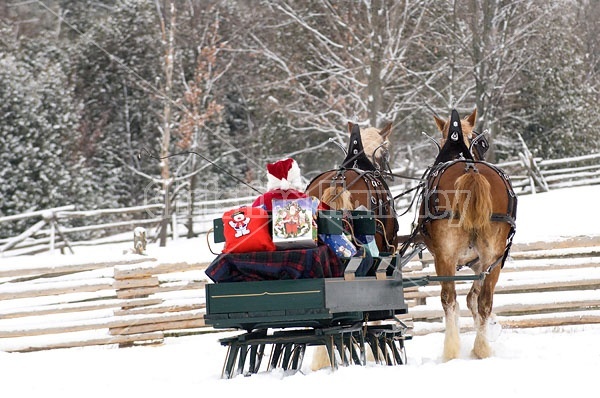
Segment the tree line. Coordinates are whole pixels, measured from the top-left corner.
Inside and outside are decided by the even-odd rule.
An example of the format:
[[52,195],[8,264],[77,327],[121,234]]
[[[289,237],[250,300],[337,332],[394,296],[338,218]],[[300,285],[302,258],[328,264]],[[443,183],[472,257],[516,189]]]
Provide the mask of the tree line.
[[[600,3],[594,0],[519,1],[515,0],[370,0],[366,1],[218,0],[10,0],[0,4],[0,216],[73,203],[87,209],[138,205],[144,202],[170,203],[250,195],[265,188],[265,163],[293,155],[307,179],[338,165],[343,156],[335,142],[345,147],[348,137],[346,121],[379,127],[390,120],[394,125],[391,138],[393,167],[413,162],[429,165],[437,150],[421,133],[437,137],[433,115],[447,117],[453,107],[465,115],[478,108],[477,130],[486,132],[493,149],[489,160],[497,161],[512,157],[521,136],[535,156],[562,157],[594,152],[599,148],[593,127],[598,125]],[[11,235],[23,225],[2,229],[0,237]]]

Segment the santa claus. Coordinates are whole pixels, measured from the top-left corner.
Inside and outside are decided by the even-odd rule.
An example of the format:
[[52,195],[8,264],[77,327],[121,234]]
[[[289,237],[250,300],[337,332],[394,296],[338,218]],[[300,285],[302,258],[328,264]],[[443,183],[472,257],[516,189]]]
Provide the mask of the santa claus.
[[303,191],[304,185],[301,178],[300,169],[296,161],[290,158],[286,158],[275,162],[267,164],[267,191],[256,199],[252,205],[255,207],[262,207],[268,211],[272,211],[272,199],[294,199],[308,197]]

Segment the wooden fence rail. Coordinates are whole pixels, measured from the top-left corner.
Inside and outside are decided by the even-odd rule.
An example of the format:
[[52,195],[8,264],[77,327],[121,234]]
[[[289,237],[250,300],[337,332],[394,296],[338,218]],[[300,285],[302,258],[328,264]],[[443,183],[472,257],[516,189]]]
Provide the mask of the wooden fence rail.
[[[543,248],[548,250],[519,251],[518,247],[513,248],[512,260],[507,263],[500,275],[494,300],[494,311],[497,320],[503,327],[536,327],[594,323],[600,323],[600,254],[597,246],[583,247],[572,241],[573,248],[554,249],[552,243],[544,248],[538,245],[537,249]],[[439,285],[429,285],[423,287],[406,289],[405,297],[409,303],[409,313],[401,317],[412,325],[414,336],[443,330],[443,311],[441,306]],[[460,313],[462,330],[473,330],[473,321],[466,305],[466,296],[471,286],[470,282],[458,282],[456,289],[461,310]],[[426,258],[424,268],[413,266],[413,271],[406,273],[405,277],[418,277],[435,274],[430,260]]]
[[193,263],[162,263],[146,256],[131,255],[118,259],[93,263],[77,263],[53,266],[34,264],[27,266],[11,266],[7,261],[0,270],[0,351],[23,351],[92,345],[113,344],[124,346],[146,342],[159,343],[168,335],[204,327],[203,315],[205,306],[204,295],[205,276],[203,271],[207,264]]
[[[0,350],[10,352],[109,344],[123,346],[138,344],[161,343],[165,337],[211,331],[204,325],[205,301],[204,289],[207,279],[204,273],[207,263],[166,263],[145,256],[132,254],[118,258],[86,263],[67,262],[58,265],[33,263],[24,266],[8,259],[0,270]],[[502,273],[495,298],[495,310],[499,323],[506,327],[531,327],[600,322],[600,254],[597,246],[566,248],[549,251],[555,246],[537,244],[534,250],[517,245]],[[439,285],[429,285],[418,288],[407,288],[404,295],[409,303],[409,313],[402,317],[413,329],[412,334],[417,335],[443,330],[441,305],[439,301]],[[417,277],[434,273],[430,260],[425,256],[423,261],[414,261],[405,267],[404,277]],[[464,303],[464,297],[469,288],[469,284],[459,284],[457,289],[461,303],[461,323],[466,331],[473,327]]]

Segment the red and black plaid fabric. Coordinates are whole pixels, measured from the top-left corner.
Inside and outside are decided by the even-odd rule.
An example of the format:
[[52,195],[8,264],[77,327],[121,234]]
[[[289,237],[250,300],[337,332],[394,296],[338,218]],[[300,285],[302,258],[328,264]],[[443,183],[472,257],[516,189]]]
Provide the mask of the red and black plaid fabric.
[[328,246],[320,245],[315,248],[286,250],[267,252],[227,253],[220,254],[210,265],[205,272],[214,283],[248,281],[294,279],[339,277],[343,275],[343,266],[340,260]]

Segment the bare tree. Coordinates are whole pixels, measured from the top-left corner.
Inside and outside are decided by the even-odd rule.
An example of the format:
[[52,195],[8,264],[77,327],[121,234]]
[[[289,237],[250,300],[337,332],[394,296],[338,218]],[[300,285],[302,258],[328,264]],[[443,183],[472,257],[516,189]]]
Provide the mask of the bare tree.
[[261,27],[253,32],[247,44],[247,51],[262,60],[262,67],[270,72],[270,78],[257,86],[256,95],[262,95],[265,102],[272,105],[271,117],[287,119],[289,131],[309,138],[311,133],[317,143],[301,146],[301,151],[313,151],[326,137],[333,137],[342,145],[348,139],[344,124],[350,119],[363,124],[378,126],[384,122],[398,120],[404,117],[403,112],[412,111],[419,102],[419,93],[437,71],[414,69],[415,63],[410,59],[420,51],[428,29],[427,7],[435,2],[424,0],[412,0],[400,2],[388,0],[377,0],[366,2],[340,2],[324,0],[303,3],[281,0],[270,2]]
[[170,194],[172,179],[169,163],[169,150],[171,142],[172,110],[173,68],[174,68],[175,50],[176,9],[173,1],[170,2],[169,9],[170,19],[168,24],[166,18],[161,11],[159,0],[155,1],[160,22],[161,34],[161,40],[164,50],[164,62],[163,66],[164,76],[164,80],[162,91],[165,97],[163,100],[164,104],[162,117],[160,152],[161,158],[160,169],[162,189],[164,200],[163,218],[161,222],[160,233],[160,247],[166,246],[167,230],[169,223],[169,216],[171,212],[171,205]]
[[176,177],[176,181],[182,181],[178,189],[187,188],[189,192],[189,207],[187,227],[187,234],[188,238],[194,237],[192,212],[192,205],[195,201],[197,176],[207,165],[200,167],[196,153],[200,150],[207,147],[207,136],[204,129],[209,122],[213,121],[217,122],[221,119],[223,107],[215,98],[215,92],[218,86],[218,82],[228,68],[227,65],[221,68],[217,63],[218,58],[225,45],[220,39],[218,32],[219,28],[219,16],[216,12],[213,23],[205,28],[201,43],[198,47],[198,54],[193,79],[185,83],[185,90],[182,100],[185,107],[177,132],[180,139],[177,146],[190,152],[186,159],[180,166],[180,170],[186,170],[187,174]]
[[[507,122],[522,102],[520,88],[523,82],[523,73],[539,60],[536,48],[548,33],[547,23],[556,13],[561,11],[559,2],[532,2],[489,0],[452,0],[446,12],[446,17],[439,19],[437,34],[447,39],[444,51],[449,62],[450,72],[432,86],[439,91],[442,101],[437,101],[435,107],[448,113],[450,107],[459,107],[470,112],[474,106],[478,109],[478,130],[482,131],[487,130],[489,141],[497,141],[498,137],[508,137]],[[487,155],[489,160],[494,160],[497,145],[492,145]]]

